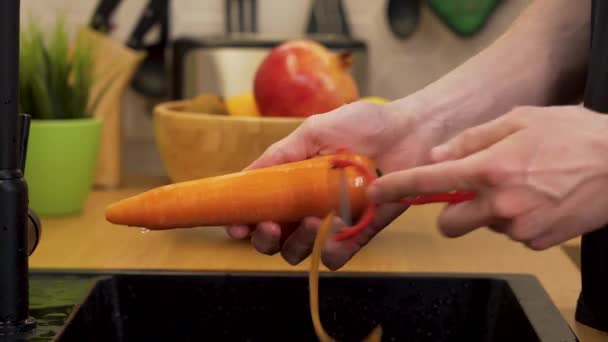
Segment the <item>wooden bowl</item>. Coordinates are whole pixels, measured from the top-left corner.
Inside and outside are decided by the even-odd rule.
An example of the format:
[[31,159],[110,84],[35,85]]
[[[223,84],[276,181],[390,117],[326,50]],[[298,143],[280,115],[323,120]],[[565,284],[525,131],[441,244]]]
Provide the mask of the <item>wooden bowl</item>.
[[303,122],[303,118],[257,117],[241,117],[213,114],[194,113],[183,111],[186,101],[173,101],[157,105],[154,110],[154,121],[156,142],[163,163],[168,176],[173,182],[179,182],[236,172],[241,170],[261,155],[270,145],[288,135]]

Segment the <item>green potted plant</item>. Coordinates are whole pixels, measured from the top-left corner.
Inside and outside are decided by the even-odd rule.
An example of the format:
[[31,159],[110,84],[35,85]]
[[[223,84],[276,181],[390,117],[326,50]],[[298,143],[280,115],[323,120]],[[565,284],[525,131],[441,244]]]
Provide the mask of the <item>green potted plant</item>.
[[[79,213],[82,209],[92,186],[100,143],[102,124],[101,120],[92,116],[97,99],[91,99],[93,80],[93,69],[94,59],[91,45],[84,39],[76,38],[73,45],[61,19],[47,35],[32,19],[29,24],[21,33],[20,49],[19,88],[19,104],[21,113],[31,114],[32,118],[25,175],[29,187],[30,205],[39,215],[65,215]],[[96,97],[101,97],[102,91]]]

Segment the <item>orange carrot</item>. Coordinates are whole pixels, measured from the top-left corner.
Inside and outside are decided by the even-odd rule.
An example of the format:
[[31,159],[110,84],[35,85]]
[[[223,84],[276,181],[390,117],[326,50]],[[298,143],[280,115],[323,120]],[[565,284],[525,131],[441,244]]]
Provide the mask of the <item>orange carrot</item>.
[[358,217],[367,205],[366,193],[367,181],[355,168],[348,167],[344,170],[334,168],[332,161],[336,158],[351,160],[375,170],[374,162],[363,156],[349,153],[311,158],[307,160],[190,181],[172,184],[153,189],[110,205],[106,211],[106,219],[115,224],[147,228],[152,230],[236,224],[253,224],[264,221],[285,222],[296,222],[307,216],[324,217],[329,211],[339,209],[339,189],[340,173],[345,171],[347,175],[353,218]]

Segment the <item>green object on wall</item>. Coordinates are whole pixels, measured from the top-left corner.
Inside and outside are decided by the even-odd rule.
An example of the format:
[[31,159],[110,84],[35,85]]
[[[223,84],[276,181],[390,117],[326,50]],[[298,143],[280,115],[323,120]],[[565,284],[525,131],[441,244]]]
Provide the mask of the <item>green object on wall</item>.
[[32,120],[26,162],[25,178],[28,183],[30,206],[39,216],[52,216],[76,214],[81,211],[91,189],[96,168],[101,134],[102,123],[100,119],[92,118],[49,120]]
[[466,37],[471,36],[482,29],[501,0],[428,0],[429,6],[450,29],[459,35]]

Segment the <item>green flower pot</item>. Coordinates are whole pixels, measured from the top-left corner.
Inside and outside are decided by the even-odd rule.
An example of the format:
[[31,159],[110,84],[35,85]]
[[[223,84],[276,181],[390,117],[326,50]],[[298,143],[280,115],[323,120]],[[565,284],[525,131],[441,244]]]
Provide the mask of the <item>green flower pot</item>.
[[96,167],[101,136],[102,121],[95,118],[83,118],[81,119],[47,120],[32,120],[31,124],[26,162],[25,178],[28,184],[30,202],[30,206],[39,216],[52,216],[71,215],[80,213],[91,189]]

